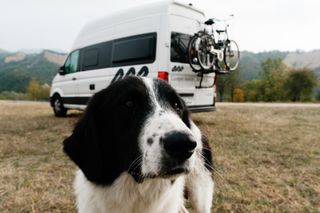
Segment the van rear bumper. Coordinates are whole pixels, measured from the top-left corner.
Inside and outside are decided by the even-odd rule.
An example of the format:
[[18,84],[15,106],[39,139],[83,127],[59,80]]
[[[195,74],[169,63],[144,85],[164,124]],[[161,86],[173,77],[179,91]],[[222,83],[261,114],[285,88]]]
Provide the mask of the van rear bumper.
[[202,112],[206,112],[215,111],[216,109],[215,105],[209,105],[204,106],[189,106],[188,108],[191,112],[195,113]]

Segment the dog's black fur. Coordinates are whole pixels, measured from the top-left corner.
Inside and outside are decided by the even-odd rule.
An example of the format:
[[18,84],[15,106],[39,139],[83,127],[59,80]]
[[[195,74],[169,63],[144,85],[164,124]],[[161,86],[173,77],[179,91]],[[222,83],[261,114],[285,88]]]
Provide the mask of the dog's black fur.
[[[64,151],[76,164],[83,172],[88,180],[99,185],[109,185],[125,171],[129,172],[137,182],[144,181],[141,178],[141,170],[140,166],[136,166],[128,171],[129,167],[138,156],[141,155],[138,145],[138,139],[142,126],[150,113],[152,113],[153,108],[148,89],[141,79],[136,77],[127,77],[123,79],[112,84],[107,88],[95,94],[92,98],[83,116],[77,124],[71,136],[64,141]],[[173,89],[168,84],[161,80],[154,80],[154,84],[156,88],[156,94],[162,105],[175,111],[181,118],[186,125],[190,128],[189,115],[186,105]],[[212,165],[211,152],[207,143],[205,141],[203,152],[208,170],[211,170]]]

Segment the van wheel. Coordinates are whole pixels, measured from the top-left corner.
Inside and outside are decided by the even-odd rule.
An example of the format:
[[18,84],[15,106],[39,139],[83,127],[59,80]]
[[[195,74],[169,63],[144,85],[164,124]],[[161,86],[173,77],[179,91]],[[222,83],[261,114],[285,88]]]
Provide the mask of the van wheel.
[[53,100],[52,104],[53,102],[53,107],[54,115],[57,117],[66,117],[67,113],[67,109],[63,106],[63,104],[62,100],[60,96],[54,96]]

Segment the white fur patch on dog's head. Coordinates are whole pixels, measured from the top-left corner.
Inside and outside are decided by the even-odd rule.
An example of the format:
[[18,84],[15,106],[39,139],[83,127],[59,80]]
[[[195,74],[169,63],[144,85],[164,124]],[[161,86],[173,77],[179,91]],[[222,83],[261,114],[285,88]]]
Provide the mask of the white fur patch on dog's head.
[[[198,156],[193,155],[194,150],[202,150],[201,135],[196,127],[191,128],[191,122],[184,102],[170,86],[161,80],[144,79],[145,82],[149,91],[150,100],[153,106],[153,110],[148,116],[143,127],[139,139],[140,147],[143,157],[142,155],[141,171],[143,176],[150,177],[156,177],[160,176],[165,177],[175,176],[177,174],[189,172],[194,165],[194,158]],[[177,143],[170,147],[171,143]]]

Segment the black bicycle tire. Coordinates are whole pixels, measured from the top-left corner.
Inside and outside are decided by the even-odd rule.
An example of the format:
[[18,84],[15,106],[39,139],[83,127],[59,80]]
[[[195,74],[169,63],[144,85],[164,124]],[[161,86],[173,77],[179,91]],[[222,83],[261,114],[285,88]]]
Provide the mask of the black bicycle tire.
[[[239,65],[240,61],[240,53],[238,45],[234,40],[229,40],[228,43],[230,44],[227,44],[224,48],[224,63],[225,65],[228,69],[228,71],[233,71],[237,69]],[[227,45],[230,45],[232,43],[234,43],[237,49],[236,48],[237,59],[236,57],[236,62],[235,66],[229,67],[227,60],[227,55],[226,53],[227,49]]]
[[191,48],[193,48],[192,46],[196,40],[199,36],[197,34],[192,37],[191,38],[188,44],[188,49],[187,47],[188,55],[188,60],[189,64],[192,69],[192,71],[197,72],[201,72],[202,68],[199,63],[197,66],[199,66],[199,68],[195,67],[195,64],[192,63],[192,59],[193,57],[191,56],[191,52],[192,52]]
[[[198,53],[197,52],[197,56],[199,63],[199,64],[201,67],[205,72],[209,72],[211,71],[213,66],[214,61],[213,59],[211,63],[207,63],[211,65],[209,66],[204,66],[200,57],[199,56],[199,51],[197,51]],[[204,33],[206,34],[201,35],[200,38],[201,40],[201,37],[208,36],[210,35],[208,34]],[[210,53],[209,55],[211,56],[212,54]],[[204,39],[206,39],[205,37]]]

